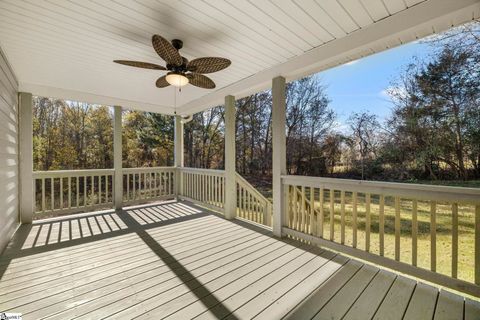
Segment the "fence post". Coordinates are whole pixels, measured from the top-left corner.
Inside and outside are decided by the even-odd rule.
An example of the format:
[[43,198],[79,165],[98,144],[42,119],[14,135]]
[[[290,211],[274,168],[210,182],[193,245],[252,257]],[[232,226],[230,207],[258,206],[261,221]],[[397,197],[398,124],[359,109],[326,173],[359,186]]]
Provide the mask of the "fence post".
[[285,198],[284,189],[282,185],[281,176],[286,174],[286,95],[285,90],[286,82],[284,77],[278,76],[272,80],[272,175],[273,197],[273,234],[278,237],[282,237],[282,227],[284,226],[285,216]]
[[230,95],[225,97],[225,219],[234,219],[236,216],[236,168],[235,161],[236,163],[235,148],[235,97]]
[[114,197],[114,203],[115,209],[121,209],[123,200],[123,183],[122,160],[122,107],[118,106],[114,106],[114,147],[113,145],[114,153],[114,191],[113,189]]
[[33,219],[33,215],[35,203],[35,199],[33,175],[33,113],[32,106],[33,102],[31,93],[19,92],[19,158],[20,190],[20,207],[19,207],[21,222],[24,223],[31,223]]

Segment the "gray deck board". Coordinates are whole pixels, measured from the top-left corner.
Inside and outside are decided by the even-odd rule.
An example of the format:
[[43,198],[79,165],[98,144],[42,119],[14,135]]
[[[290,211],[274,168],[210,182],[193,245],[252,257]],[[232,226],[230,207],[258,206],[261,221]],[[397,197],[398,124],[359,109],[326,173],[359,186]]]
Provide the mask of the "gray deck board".
[[428,285],[422,283],[418,283],[413,294],[409,305],[405,314],[405,319],[417,320],[428,319],[433,319],[434,312],[437,302],[438,293],[438,289]]
[[289,239],[278,239],[271,236],[269,231],[240,221],[228,221],[208,211],[185,202],[172,202],[131,208],[121,211],[84,214],[39,221],[29,226],[22,226],[0,258],[0,311],[23,313],[23,319],[192,319],[371,319],[445,319],[454,318],[478,319],[480,310],[480,304],[447,291],[426,285],[393,273],[338,254]]

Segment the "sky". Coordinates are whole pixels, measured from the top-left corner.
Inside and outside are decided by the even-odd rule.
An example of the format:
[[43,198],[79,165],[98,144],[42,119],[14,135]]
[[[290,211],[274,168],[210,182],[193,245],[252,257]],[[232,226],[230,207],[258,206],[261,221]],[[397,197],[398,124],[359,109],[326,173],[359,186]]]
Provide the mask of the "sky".
[[338,120],[338,130],[343,131],[347,128],[346,121],[352,112],[358,112],[366,110],[377,115],[380,121],[385,120],[390,114],[392,105],[386,92],[391,83],[401,71],[405,65],[412,61],[413,57],[423,58],[427,58],[432,51],[431,46],[417,41],[381,52],[319,73],[317,75],[326,87],[326,93],[331,100],[330,107],[336,112]]

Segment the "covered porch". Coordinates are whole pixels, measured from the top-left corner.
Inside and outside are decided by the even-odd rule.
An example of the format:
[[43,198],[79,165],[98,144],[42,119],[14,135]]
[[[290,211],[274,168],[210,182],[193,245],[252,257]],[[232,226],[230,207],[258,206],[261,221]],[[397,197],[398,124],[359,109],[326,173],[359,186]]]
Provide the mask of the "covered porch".
[[155,204],[42,220],[21,227],[0,259],[2,310],[22,310],[24,319],[225,319],[477,319],[480,312],[479,303],[406,277],[316,246],[290,239],[273,237],[270,230],[241,220],[227,220],[218,214],[184,201]]
[[[13,1],[1,2],[0,45],[4,46],[0,59],[1,109],[0,120],[2,172],[0,226],[0,312],[22,313],[24,319],[188,318],[241,319],[480,319],[480,189],[296,176],[286,174],[286,82],[480,18],[480,3],[474,0],[370,1],[329,1],[325,9],[310,12],[328,22],[324,29],[309,29],[308,11],[319,6],[313,3],[263,1],[256,10],[250,1],[234,6],[228,0],[207,4],[131,3],[127,1],[109,1],[114,11],[95,1],[86,6],[80,3]],[[32,94],[113,105],[113,169],[33,171]],[[209,92],[185,89],[181,98],[150,87],[153,78],[144,72],[128,83],[126,71],[111,66],[118,49],[139,59],[152,59],[143,37],[155,27],[170,35],[204,39],[208,45],[196,51],[189,47],[191,56],[201,56],[206,49],[235,57],[232,71],[215,79],[220,88]],[[267,198],[236,172],[235,135],[236,99],[269,87],[272,93],[272,199]],[[122,163],[122,112],[126,107],[174,116],[174,167],[123,168]],[[184,121],[192,114],[223,103],[225,110],[225,146],[224,171],[184,167]],[[167,7],[193,15],[196,21],[209,21],[209,30],[223,27],[228,39],[215,42],[216,38],[181,27],[156,22],[151,13]],[[75,33],[86,52],[67,59],[68,41]],[[230,40],[244,31],[241,41],[253,40],[252,48],[242,51]],[[284,48],[276,42],[287,29],[291,48]],[[124,32],[122,21],[126,19],[142,34]],[[50,47],[35,39],[39,34],[55,45]],[[83,19],[83,28],[71,25],[71,18]],[[465,233],[474,246],[464,251]],[[271,13],[264,26],[259,11]],[[32,21],[25,34],[19,35],[25,22]],[[427,245],[429,255],[419,254],[419,247]],[[459,213],[467,213],[469,221],[459,220]],[[92,47],[105,40],[103,51]],[[38,50],[39,57],[31,58],[31,50]],[[271,56],[271,66],[260,63]],[[33,19],[38,9],[43,18]],[[94,22],[106,18],[99,28]],[[439,226],[440,217],[449,223]]]

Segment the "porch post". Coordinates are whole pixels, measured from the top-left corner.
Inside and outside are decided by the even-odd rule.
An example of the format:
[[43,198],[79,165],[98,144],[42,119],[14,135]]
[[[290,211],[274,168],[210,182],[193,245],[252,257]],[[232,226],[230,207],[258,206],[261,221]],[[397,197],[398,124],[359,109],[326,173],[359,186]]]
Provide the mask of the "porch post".
[[184,129],[182,121],[181,116],[176,115],[174,118],[174,165],[177,169],[175,178],[176,194],[177,198],[181,194],[183,187],[183,183],[181,173],[178,169],[184,166]]
[[235,144],[235,97],[230,95],[225,97],[225,219],[234,219],[236,216],[236,167]]
[[273,197],[273,234],[278,237],[282,237],[282,227],[284,226],[285,216],[284,189],[282,185],[281,176],[286,174],[286,95],[285,91],[286,82],[284,77],[278,76],[272,80],[272,175]]
[[123,184],[122,161],[122,106],[114,106],[114,126],[113,124],[114,132],[113,146],[114,152],[114,203],[115,209],[121,209],[123,200]]
[[21,223],[32,223],[34,208],[34,193],[33,170],[33,113],[32,106],[33,102],[31,93],[20,92],[19,96],[19,172],[20,197],[19,207]]

